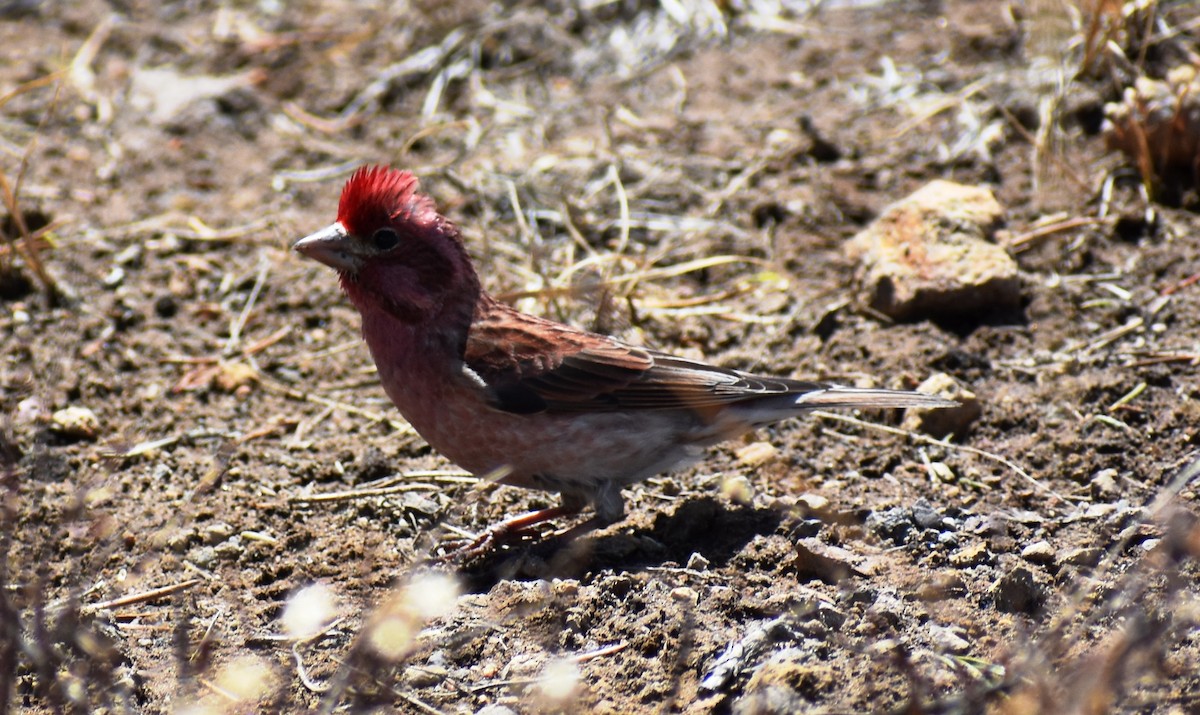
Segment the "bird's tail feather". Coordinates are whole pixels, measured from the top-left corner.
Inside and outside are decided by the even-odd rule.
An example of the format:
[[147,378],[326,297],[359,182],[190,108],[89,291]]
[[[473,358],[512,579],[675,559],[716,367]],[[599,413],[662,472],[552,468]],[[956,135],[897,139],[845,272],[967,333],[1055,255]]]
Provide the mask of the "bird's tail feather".
[[882,389],[858,388],[831,386],[831,387],[801,394],[795,399],[795,406],[803,408],[943,408],[959,405],[956,401],[938,396],[919,392]]

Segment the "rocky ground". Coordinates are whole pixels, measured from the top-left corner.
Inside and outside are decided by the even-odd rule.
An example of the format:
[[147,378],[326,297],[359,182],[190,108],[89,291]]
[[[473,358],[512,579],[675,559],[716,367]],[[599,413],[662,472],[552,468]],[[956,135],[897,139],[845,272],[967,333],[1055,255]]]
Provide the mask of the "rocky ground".
[[[0,193],[5,197],[0,248],[0,454],[5,492],[0,604],[0,705],[12,712],[629,712],[1184,713],[1200,708],[1196,487],[1200,239],[1200,113],[1188,88],[1200,55],[1200,11],[1189,2],[826,2],[622,2],[205,3],[81,2],[0,5]],[[628,519],[574,543],[520,542],[458,567],[427,565],[444,544],[514,513],[553,504],[552,495],[479,484],[427,448],[386,401],[334,274],[289,252],[291,241],[333,221],[341,183],[364,162],[409,168],[462,231],[490,290],[526,310],[738,369],[911,389],[933,375],[977,396],[980,414],[954,423],[951,436],[893,413],[817,414],[714,449],[700,465],[629,489]],[[979,238],[1010,272],[1002,291],[977,304],[979,280],[908,312],[892,313],[849,241],[893,204],[939,178],[992,192],[1004,219]],[[960,220],[937,213],[932,221],[958,232]]]

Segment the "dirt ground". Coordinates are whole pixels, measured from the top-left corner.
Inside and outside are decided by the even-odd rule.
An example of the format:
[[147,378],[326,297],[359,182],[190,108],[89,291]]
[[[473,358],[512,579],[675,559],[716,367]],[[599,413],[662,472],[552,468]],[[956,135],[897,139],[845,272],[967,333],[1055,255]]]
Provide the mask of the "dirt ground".
[[[7,186],[0,260],[0,458],[6,485],[0,603],[0,707],[9,712],[323,712],[1200,713],[1200,532],[1191,464],[1199,441],[1200,230],[1194,176],[1164,180],[1150,198],[1131,160],[1107,150],[1100,117],[1137,76],[1161,77],[1200,54],[1200,10],[1193,3],[1143,2],[1156,15],[1140,45],[1130,22],[1087,58],[1089,13],[1055,0],[861,3],[605,2],[205,3],[83,2],[0,4],[0,160]],[[290,242],[333,221],[341,183],[364,162],[407,167],[462,230],[489,289],[524,309],[738,369],[909,388],[943,371],[980,396],[982,417],[944,444],[900,429],[900,414],[813,415],[715,449],[699,465],[628,489],[628,519],[570,545],[520,542],[460,568],[424,564],[444,543],[521,511],[554,504],[554,495],[474,483],[415,436],[383,396],[351,308],[329,270],[289,252]],[[843,244],[890,204],[938,177],[992,188],[1008,214],[1001,240],[1020,265],[1022,310],[999,318],[894,324],[863,306]],[[49,299],[26,242],[15,260],[12,241],[30,231],[57,296]]]

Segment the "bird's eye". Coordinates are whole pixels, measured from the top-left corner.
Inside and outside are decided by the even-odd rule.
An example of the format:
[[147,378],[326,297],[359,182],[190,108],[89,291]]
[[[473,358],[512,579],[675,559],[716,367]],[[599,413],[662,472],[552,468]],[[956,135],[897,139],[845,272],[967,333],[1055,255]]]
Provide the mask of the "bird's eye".
[[388,251],[396,247],[400,243],[400,238],[397,232],[393,229],[389,227],[381,227],[372,234],[372,242],[375,248],[380,251]]

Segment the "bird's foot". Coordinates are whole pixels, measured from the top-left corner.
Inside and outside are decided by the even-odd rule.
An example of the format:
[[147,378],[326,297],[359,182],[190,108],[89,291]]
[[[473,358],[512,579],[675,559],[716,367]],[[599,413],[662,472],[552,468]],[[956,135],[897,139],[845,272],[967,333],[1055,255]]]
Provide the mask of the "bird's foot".
[[[553,519],[578,513],[581,508],[573,505],[561,505],[527,513],[503,521],[490,527],[473,538],[448,542],[449,550],[435,560],[442,562],[466,562],[485,556],[506,545],[536,536],[538,531],[535,527]],[[580,524],[550,534],[544,538],[554,539],[566,543],[603,525],[599,517],[593,517]]]

